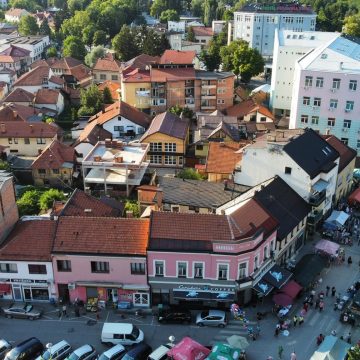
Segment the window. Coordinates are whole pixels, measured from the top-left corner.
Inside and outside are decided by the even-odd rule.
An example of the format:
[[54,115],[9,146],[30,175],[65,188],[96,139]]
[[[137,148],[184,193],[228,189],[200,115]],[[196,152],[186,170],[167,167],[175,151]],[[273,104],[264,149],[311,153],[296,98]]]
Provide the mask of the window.
[[150,145],[150,151],[155,152],[161,152],[162,150],[162,143],[160,142],[155,143],[151,142]]
[[360,148],[360,140],[358,138],[357,142],[357,146],[355,147]]
[[46,139],[42,138],[37,138],[36,140],[37,144],[46,144]]
[[106,80],[106,74],[100,74],[100,80]]
[[178,158],[178,165],[181,166],[183,165],[183,158],[184,157],[180,156]]
[[60,272],[71,272],[71,261],[69,260],[57,260],[57,270]]
[[185,262],[178,262],[177,265],[177,273],[178,277],[186,277],[187,275],[187,263]]
[[348,144],[349,139],[347,138],[341,138],[341,142],[345,144],[345,145],[349,145]]
[[155,261],[155,276],[164,276],[164,262],[162,261]]
[[164,164],[167,165],[176,165],[177,161],[176,163],[176,156],[172,156],[166,155],[164,159]]
[[260,122],[266,122],[266,117],[260,117]]
[[313,103],[314,106],[319,107],[321,106],[321,98],[319,98],[315,97]]
[[264,250],[263,256],[264,260],[268,258],[268,247],[266,246],[265,245]]
[[334,78],[332,84],[332,89],[338,89],[340,88],[340,84],[341,80],[339,79]]
[[8,144],[12,144],[13,141],[12,138],[8,138]]
[[308,122],[308,115],[301,115],[301,123],[307,124]]
[[123,133],[124,131],[124,126],[114,126],[114,132],[116,132]]
[[310,97],[303,97],[303,105],[310,105]]
[[12,139],[14,140],[14,144],[18,144],[18,139],[16,138]]
[[343,128],[347,128],[347,129],[351,128],[351,120],[344,120],[343,127]]
[[59,169],[53,169],[52,172],[53,170],[53,174],[59,174],[60,173]]
[[335,118],[328,118],[328,124],[327,122],[328,126],[334,127],[332,126],[335,126]]
[[116,81],[118,80],[118,75],[111,75],[111,80]]
[[243,262],[245,263],[240,263],[239,266],[239,271],[238,280],[243,279],[247,277],[247,263]]
[[290,167],[285,167],[285,174],[291,174],[292,168]]
[[331,99],[330,102],[330,109],[336,109],[338,105],[338,100],[334,99]]
[[93,261],[91,261],[91,272],[94,273],[109,273],[109,262]]
[[254,270],[257,270],[259,265],[259,256],[257,255],[254,260]]
[[11,263],[0,263],[0,272],[3,273],[16,273],[18,272],[17,268],[17,264]]
[[218,267],[218,280],[228,280],[228,265],[226,264],[219,264]]
[[196,150],[201,151],[203,150],[203,145],[196,145]]
[[318,125],[319,123],[319,116],[312,116],[311,121],[313,125]]
[[46,169],[38,169],[38,174],[44,174],[42,175],[46,174]]
[[313,77],[311,76],[306,76],[305,79],[305,87],[311,87],[312,85]]
[[176,143],[165,143],[165,152],[176,152]]
[[347,111],[348,112],[353,110],[354,108],[354,101],[346,101],[346,106],[345,111]]
[[28,267],[29,274],[47,274],[46,265],[34,264],[29,264]]
[[145,273],[145,263],[131,263],[131,274],[136,275],[144,275]]
[[223,99],[217,99],[217,104],[225,104],[225,100]]
[[324,79],[323,77],[318,77],[316,78],[316,82],[315,86],[318,88],[322,88],[323,87]]
[[350,80],[349,83],[349,90],[354,91],[358,90],[357,89],[357,80]]
[[194,278],[196,278],[203,279],[203,275],[204,265],[203,263],[194,263]]
[[24,138],[24,144],[30,144],[30,139],[28,138]]
[[160,155],[150,155],[150,163],[153,164],[162,164],[162,156]]

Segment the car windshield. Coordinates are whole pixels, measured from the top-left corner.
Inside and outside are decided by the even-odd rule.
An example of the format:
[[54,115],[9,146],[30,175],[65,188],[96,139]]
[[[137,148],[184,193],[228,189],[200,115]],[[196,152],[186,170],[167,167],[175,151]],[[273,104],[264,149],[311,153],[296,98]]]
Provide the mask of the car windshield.
[[101,354],[98,359],[99,360],[109,360],[110,358],[105,355],[106,354]]
[[50,359],[52,355],[48,349],[47,351],[45,351],[41,357],[43,360],[48,360]]
[[138,328],[134,326],[132,332],[132,334],[135,340],[136,339],[139,337],[139,330]]
[[27,305],[26,305],[24,309],[25,309],[26,312],[30,312],[33,308],[33,306],[29,304]]
[[121,359],[124,360],[133,360],[135,359],[131,356],[127,354]]
[[18,356],[20,352],[16,349],[12,349],[12,350],[8,352],[5,358],[7,360],[15,360]]
[[66,359],[69,360],[78,360],[79,358],[79,356],[74,353],[73,353]]
[[209,315],[209,311],[204,311],[202,312],[201,313],[201,318],[204,318],[208,316]]

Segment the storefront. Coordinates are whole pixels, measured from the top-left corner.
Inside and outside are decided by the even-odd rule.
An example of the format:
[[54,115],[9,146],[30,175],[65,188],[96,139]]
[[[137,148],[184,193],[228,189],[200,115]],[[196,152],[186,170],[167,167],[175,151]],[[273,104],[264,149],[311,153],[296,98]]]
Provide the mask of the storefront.
[[0,294],[3,299],[12,299],[16,301],[49,301],[51,292],[50,283],[46,280],[17,279],[0,279]]

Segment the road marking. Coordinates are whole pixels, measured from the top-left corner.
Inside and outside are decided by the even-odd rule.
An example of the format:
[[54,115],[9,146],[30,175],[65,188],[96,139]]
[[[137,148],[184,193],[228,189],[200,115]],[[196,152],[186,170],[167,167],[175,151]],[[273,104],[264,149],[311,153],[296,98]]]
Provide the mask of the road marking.
[[108,310],[105,322],[108,322],[109,312]]

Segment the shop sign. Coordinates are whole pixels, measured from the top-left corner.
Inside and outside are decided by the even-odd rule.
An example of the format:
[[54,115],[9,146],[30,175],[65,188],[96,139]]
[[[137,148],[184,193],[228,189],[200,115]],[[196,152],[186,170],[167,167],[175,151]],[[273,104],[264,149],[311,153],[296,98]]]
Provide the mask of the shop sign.
[[29,284],[32,283],[43,284],[47,284],[47,281],[45,280],[40,280],[24,279],[8,279],[10,280],[6,280],[11,282],[14,283],[25,283]]
[[197,290],[201,291],[218,292],[225,292],[234,293],[235,291],[235,289],[231,287],[211,286],[206,286],[208,285],[203,286],[191,285],[179,285],[178,289],[173,289],[176,290]]
[[232,292],[219,291],[217,292],[213,291],[193,290],[187,290],[173,289],[173,292],[174,298],[190,300],[202,300],[225,301],[233,301],[234,297],[234,293]]

